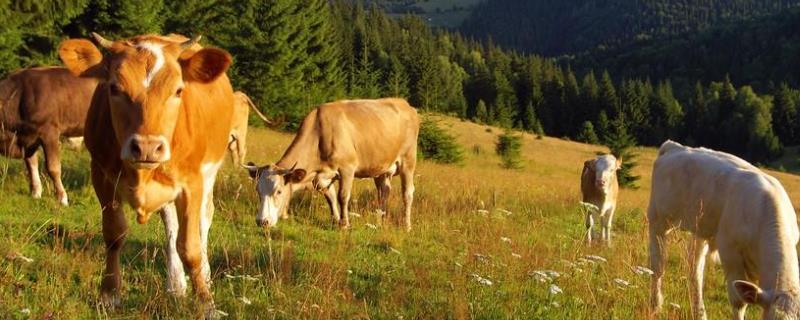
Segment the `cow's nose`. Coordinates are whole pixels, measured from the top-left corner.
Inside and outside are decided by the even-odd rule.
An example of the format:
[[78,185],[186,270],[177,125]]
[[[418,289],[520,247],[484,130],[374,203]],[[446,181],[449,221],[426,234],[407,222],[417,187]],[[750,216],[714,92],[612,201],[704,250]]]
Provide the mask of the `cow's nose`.
[[151,163],[160,163],[169,160],[170,153],[166,139],[161,136],[145,136],[137,135],[132,137],[128,146],[128,159],[134,162]]
[[270,226],[267,220],[268,219],[256,219],[256,224],[260,227]]

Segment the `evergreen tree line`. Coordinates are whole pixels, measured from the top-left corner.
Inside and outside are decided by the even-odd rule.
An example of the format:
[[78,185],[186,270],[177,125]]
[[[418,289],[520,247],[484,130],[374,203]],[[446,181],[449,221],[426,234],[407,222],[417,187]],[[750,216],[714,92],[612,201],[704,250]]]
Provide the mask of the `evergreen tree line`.
[[681,37],[687,33],[696,33],[725,22],[738,22],[774,14],[799,4],[798,0],[710,0],[698,1],[676,0],[563,0],[555,1],[533,0],[494,0],[481,2],[459,29],[466,34],[484,39],[492,38],[505,47],[548,55],[574,54],[598,48],[612,47],[635,40],[661,39]]
[[386,96],[404,96],[416,107],[494,125],[615,146],[620,149],[633,144],[657,145],[669,138],[729,151],[755,161],[766,161],[780,154],[781,142],[791,144],[800,143],[800,127],[796,126],[798,93],[787,85],[779,86],[771,96],[758,95],[748,85],[737,88],[728,80],[697,85],[691,99],[677,100],[670,82],[630,79],[615,82],[609,72],[577,74],[569,67],[560,66],[555,60],[504,50],[490,41],[478,42],[449,31],[431,29],[419,18],[409,16],[393,19],[375,7],[367,8],[351,1],[303,0],[191,0],[178,3],[152,0],[136,3],[120,0],[61,0],[42,7],[37,1],[5,0],[0,17],[13,22],[0,27],[0,43],[16,44],[0,49],[0,74],[24,66],[56,64],[55,48],[64,37],[85,37],[95,30],[110,39],[145,33],[203,34],[206,42],[224,48],[233,54],[235,61],[230,72],[234,87],[246,91],[265,113],[281,121],[286,129],[295,128],[310,108],[322,102],[347,97],[371,98]]

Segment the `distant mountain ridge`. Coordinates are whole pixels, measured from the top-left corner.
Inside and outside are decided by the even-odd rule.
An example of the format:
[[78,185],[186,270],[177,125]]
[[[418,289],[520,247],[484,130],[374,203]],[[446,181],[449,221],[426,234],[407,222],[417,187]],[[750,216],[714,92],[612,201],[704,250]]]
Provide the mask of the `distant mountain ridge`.
[[491,39],[499,45],[521,51],[551,56],[584,52],[588,50],[618,46],[632,41],[675,36],[679,37],[689,33],[702,31],[726,22],[748,20],[778,13],[786,9],[800,5],[800,0],[592,0],[564,0],[556,1],[534,0],[489,0],[476,6],[459,29],[466,35],[481,39]]

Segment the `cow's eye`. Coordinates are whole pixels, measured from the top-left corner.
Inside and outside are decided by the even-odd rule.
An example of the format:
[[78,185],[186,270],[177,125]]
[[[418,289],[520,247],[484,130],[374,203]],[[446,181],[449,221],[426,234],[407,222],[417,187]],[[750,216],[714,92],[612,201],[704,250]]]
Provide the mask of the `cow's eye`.
[[183,88],[178,88],[175,93],[175,97],[180,98],[182,94],[183,90]]
[[282,194],[282,192],[283,191],[279,190],[277,192],[278,195]]

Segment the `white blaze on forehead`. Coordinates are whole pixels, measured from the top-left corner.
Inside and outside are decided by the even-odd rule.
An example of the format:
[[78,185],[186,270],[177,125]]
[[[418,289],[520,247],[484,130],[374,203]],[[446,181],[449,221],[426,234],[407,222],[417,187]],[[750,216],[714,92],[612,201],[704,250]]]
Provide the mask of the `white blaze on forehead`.
[[155,56],[156,60],[152,68],[148,71],[146,76],[142,83],[145,88],[148,88],[152,81],[163,66],[164,64],[163,44],[159,44],[150,42],[144,42],[137,45],[138,48],[145,49],[151,52]]
[[612,155],[604,155],[602,156],[598,156],[595,163],[595,171],[599,174],[610,171],[616,168],[616,158]]

